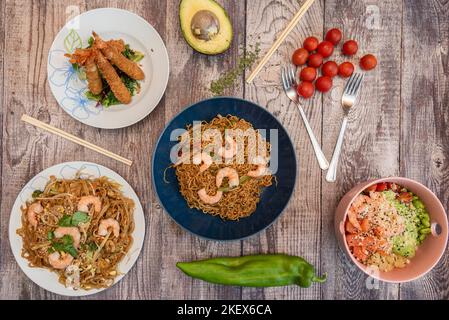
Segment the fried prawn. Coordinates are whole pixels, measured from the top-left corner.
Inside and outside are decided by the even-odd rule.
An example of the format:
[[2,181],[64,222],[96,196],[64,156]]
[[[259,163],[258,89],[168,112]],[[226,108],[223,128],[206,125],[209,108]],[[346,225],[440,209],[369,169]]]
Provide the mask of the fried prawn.
[[86,77],[88,82],[88,87],[91,92],[96,95],[101,93],[103,89],[103,83],[99,73],[99,71],[95,62],[95,57],[96,56],[92,55],[87,59],[85,66],[86,73]]
[[112,91],[116,97],[121,103],[125,104],[129,104],[132,98],[131,94],[124,84],[121,79],[118,75],[114,68],[99,50],[95,50],[96,63],[103,76],[109,85]]
[[95,44],[101,51],[105,57],[109,60],[122,71],[126,74],[133,79],[138,80],[143,80],[145,76],[143,71],[138,65],[138,64],[128,59],[114,46],[109,45],[108,43],[104,41],[94,32],[93,33],[95,40]]
[[125,44],[123,40],[121,39],[114,40],[114,39],[112,40],[108,40],[106,43],[110,46],[115,47],[119,52],[123,52],[125,49]]

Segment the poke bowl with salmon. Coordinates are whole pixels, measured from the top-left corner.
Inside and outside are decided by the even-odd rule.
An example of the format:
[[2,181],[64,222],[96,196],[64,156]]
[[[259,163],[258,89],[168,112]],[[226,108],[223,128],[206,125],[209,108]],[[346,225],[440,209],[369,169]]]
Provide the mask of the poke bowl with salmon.
[[403,178],[386,178],[360,184],[352,189],[342,200],[337,208],[335,224],[337,236],[341,246],[348,255],[363,271],[376,278],[390,282],[402,282],[414,280],[431,270],[438,261],[445,250],[448,235],[447,218],[444,209],[439,201],[431,191],[417,182]]

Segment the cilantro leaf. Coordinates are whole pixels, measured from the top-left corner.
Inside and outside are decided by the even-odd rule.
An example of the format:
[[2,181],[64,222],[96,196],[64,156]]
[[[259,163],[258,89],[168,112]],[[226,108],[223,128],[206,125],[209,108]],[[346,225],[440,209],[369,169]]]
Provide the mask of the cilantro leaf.
[[73,237],[69,235],[65,235],[61,238],[60,238],[63,245],[72,245],[74,241],[73,242]]
[[81,223],[85,223],[89,221],[90,219],[90,218],[87,213],[80,211],[76,211],[71,218],[71,225],[73,226],[77,226]]
[[87,213],[81,211],[77,211],[72,215],[65,215],[59,220],[58,225],[61,226],[66,227],[70,227],[72,226],[77,227],[80,223],[84,223],[89,221],[90,218]]
[[89,251],[95,251],[99,248],[98,247],[95,242],[91,242],[87,245],[89,246]]
[[43,192],[43,191],[36,189],[38,190],[34,190],[32,194],[32,198],[36,198],[40,196]]
[[65,247],[65,252],[69,254],[73,257],[76,258],[78,256],[78,252],[77,251],[74,247],[73,245],[70,245]]
[[65,227],[69,227],[73,224],[71,224],[72,217],[69,215],[63,215],[63,217],[58,221],[58,225],[61,226]]
[[54,239],[53,243],[52,244],[52,248],[56,251],[65,252],[71,255],[76,258],[78,256],[78,252],[77,251],[73,245],[73,240],[72,236],[68,235],[64,235],[63,237],[58,239]]

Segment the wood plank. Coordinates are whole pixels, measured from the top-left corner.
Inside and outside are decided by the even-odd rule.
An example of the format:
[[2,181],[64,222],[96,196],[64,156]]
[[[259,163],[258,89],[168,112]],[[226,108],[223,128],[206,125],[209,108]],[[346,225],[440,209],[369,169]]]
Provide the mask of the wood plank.
[[[448,62],[449,40],[449,7],[447,1],[412,1],[408,0],[404,2],[403,25],[402,75],[401,98],[402,102],[401,109],[402,113],[401,124],[401,176],[412,178],[424,184],[436,193],[447,211],[449,207],[449,127],[449,67]],[[449,258],[447,249],[446,253],[432,272],[416,281],[401,285],[400,294],[401,299],[449,299],[449,277],[447,273],[449,266]]]
[[[36,58],[42,49],[38,49],[36,45],[37,37],[33,39],[42,29],[38,19],[39,11],[32,3],[16,3],[10,1],[5,3],[5,12],[9,12],[4,17],[5,24],[4,33],[10,44],[4,48],[4,59],[9,62],[4,64],[4,90],[3,94],[4,108],[3,118],[2,187],[3,195],[1,205],[1,214],[2,235],[0,244],[2,259],[1,277],[11,279],[10,281],[2,283],[1,290],[1,296],[12,298],[29,297],[33,294],[40,294],[38,287],[32,284],[20,270],[12,255],[9,245],[8,236],[9,213],[13,203],[23,183],[31,177],[31,172],[36,166],[40,167],[42,151],[46,148],[43,144],[42,136],[30,135],[20,124],[19,117],[24,112],[30,112],[34,104],[33,90],[36,91],[38,84],[34,85],[33,73],[38,76],[35,71],[39,63]],[[30,68],[31,82],[28,72]],[[35,29],[34,34],[29,30]]]
[[[3,135],[3,114],[5,110],[4,98],[3,94],[4,90],[4,65],[5,63],[4,58],[5,42],[6,44],[5,35],[5,18],[4,20],[6,3],[1,1],[0,6],[0,15],[1,19],[0,24],[0,39],[4,39],[0,43],[0,79],[1,83],[0,88],[0,139],[1,143],[0,148],[1,153],[0,158],[0,205],[2,202],[3,195],[2,174],[2,160],[4,152]],[[0,218],[0,236],[4,235],[2,232],[4,226]],[[3,260],[1,255],[0,258],[0,265],[2,265]],[[2,285],[0,282],[0,288]],[[1,213],[1,207],[0,210]],[[1,251],[1,245],[0,248]]]
[[[356,268],[337,246],[334,230],[334,213],[339,201],[344,194],[356,184],[372,178],[399,174],[398,160],[399,156],[400,122],[400,84],[401,2],[394,1],[360,1],[346,0],[344,1],[326,1],[325,10],[325,31],[333,27],[342,29],[344,39],[355,39],[359,45],[359,50],[355,57],[350,59],[358,69],[359,58],[368,53],[372,53],[378,57],[379,61],[378,67],[373,71],[365,74],[364,84],[357,104],[351,112],[339,165],[336,183],[332,184],[323,180],[322,202],[323,218],[321,251],[322,269],[330,272],[328,281],[322,288],[322,299],[398,299],[398,285],[379,284],[379,290],[368,290],[367,285],[367,276]],[[334,81],[334,88],[331,93],[323,96],[323,142],[325,155],[331,158],[341,124],[343,113],[340,102],[345,81],[337,76]],[[343,62],[343,58],[338,54],[334,54],[338,63]],[[336,50],[340,53],[341,45]]]
[[[243,1],[219,1],[228,12],[233,25],[235,38],[230,49],[226,53],[215,56],[206,56],[193,51],[186,43],[179,28],[178,8],[179,4],[176,0],[168,3],[166,22],[170,27],[167,31],[167,44],[171,61],[171,78],[166,95],[165,121],[167,122],[181,110],[190,104],[211,96],[207,89],[210,82],[218,77],[222,71],[230,69],[235,66],[238,55],[238,48],[243,44],[245,33],[244,26],[245,18],[245,7]],[[239,288],[224,286],[212,285],[186,277],[183,273],[176,269],[175,262],[193,260],[215,256],[240,256],[241,248],[240,242],[217,242],[202,240],[182,230],[165,213],[161,215],[161,231],[164,235],[161,249],[163,253],[161,264],[162,269],[161,280],[161,298],[172,299],[240,299],[241,292]],[[243,96],[243,78],[239,86],[225,91],[226,95]]]
[[[246,86],[246,98],[257,103],[266,108],[275,115],[286,128],[294,144],[298,161],[297,186],[291,201],[280,219],[272,226],[262,233],[243,242],[243,254],[268,253],[284,253],[302,256],[317,267],[319,273],[320,231],[321,208],[319,196],[321,192],[321,171],[318,165],[305,129],[296,106],[290,101],[283,91],[280,78],[281,66],[290,63],[291,55],[296,48],[301,47],[304,39],[311,34],[321,35],[323,27],[323,1],[316,1],[310,8],[296,27],[277,51],[251,85]],[[248,3],[247,12],[247,34],[253,36],[247,38],[247,46],[260,41],[262,55],[272,45],[276,37],[285,27],[301,5],[296,1],[279,1],[266,0]],[[281,288],[259,289],[243,288],[243,299],[318,299],[320,294],[320,285],[315,285],[306,290],[293,286]],[[315,98],[304,103],[304,108],[316,136],[320,141],[321,131],[321,99],[318,94]]]

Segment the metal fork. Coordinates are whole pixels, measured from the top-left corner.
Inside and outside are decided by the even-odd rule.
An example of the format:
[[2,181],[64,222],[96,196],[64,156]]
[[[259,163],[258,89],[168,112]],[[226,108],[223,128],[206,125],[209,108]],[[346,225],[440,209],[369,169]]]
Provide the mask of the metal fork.
[[293,70],[292,66],[287,66],[282,68],[282,72],[281,73],[283,85],[285,91],[290,100],[294,102],[297,106],[301,115],[303,121],[307,131],[315,153],[317,159],[320,167],[322,170],[326,170],[329,166],[329,164],[312,130],[302,107],[299,102],[298,95],[296,89],[297,84],[295,75],[295,71]]
[[344,112],[344,116],[343,121],[331,161],[326,177],[326,181],[331,182],[335,182],[339,158],[344,137],[344,134],[347,126],[348,116],[350,110],[355,104],[358,94],[360,90],[363,78],[363,74],[359,73],[354,73],[350,78],[345,86],[342,98],[342,107]]

